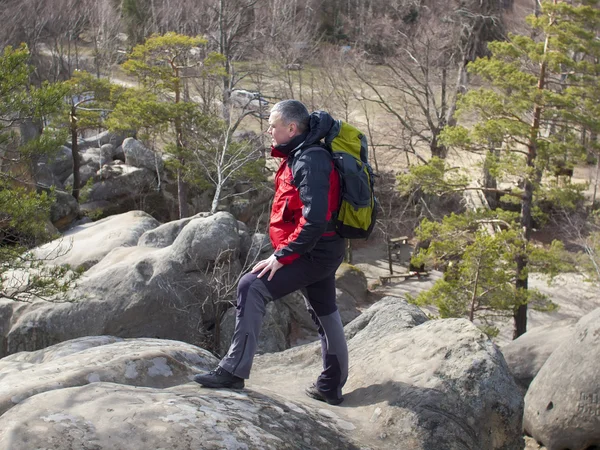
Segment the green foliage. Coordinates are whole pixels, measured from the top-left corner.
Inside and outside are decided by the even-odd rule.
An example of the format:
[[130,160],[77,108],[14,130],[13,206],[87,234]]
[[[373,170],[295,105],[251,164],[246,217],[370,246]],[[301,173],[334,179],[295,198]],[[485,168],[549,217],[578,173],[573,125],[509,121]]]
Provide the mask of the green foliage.
[[[137,45],[133,50],[127,61],[123,64],[123,68],[136,77],[147,88],[155,92],[169,92],[178,93],[182,89],[181,80],[185,69],[201,65],[195,62],[191,52],[194,48],[207,44],[206,38],[198,37],[191,37],[171,32],[164,35],[153,35],[142,44]],[[214,66],[214,55],[209,58],[209,67]]]
[[[417,265],[424,264],[444,269],[444,277],[436,282],[430,290],[421,293],[411,300],[418,305],[435,305],[442,318],[455,317],[466,317],[483,325],[487,334],[497,332],[494,325],[499,319],[512,317],[517,307],[527,303],[539,310],[552,310],[555,306],[548,299],[536,290],[517,289],[515,282],[518,276],[516,258],[521,253],[529,256],[531,267],[552,277],[570,267],[564,261],[564,249],[561,243],[555,241],[549,249],[537,248],[524,241],[514,215],[500,210],[496,212],[482,211],[448,215],[440,223],[424,219],[416,235],[421,242],[429,242],[428,248],[421,250],[411,261]],[[497,228],[492,234],[489,227]]]
[[[476,225],[480,221],[466,214],[463,218],[448,217],[439,225],[423,224],[420,232],[432,240],[432,245],[423,258],[436,262],[436,258],[451,258],[454,264],[444,280],[429,293],[421,294],[419,302],[436,302],[442,315],[472,315],[481,309],[485,314],[516,313],[524,320],[515,320],[521,328],[516,330],[517,336],[523,332],[527,304],[543,309],[549,308],[543,297],[527,288],[528,271],[533,268],[552,276],[571,267],[564,264],[564,252],[559,242],[546,249],[535,247],[530,242],[534,224],[541,227],[556,210],[564,214],[582,207],[584,186],[557,182],[561,172],[572,167],[584,157],[586,149],[581,143],[581,134],[585,131],[591,134],[600,132],[599,105],[600,44],[596,38],[600,29],[600,1],[590,0],[578,5],[563,1],[542,3],[542,14],[528,19],[538,38],[510,34],[507,41],[489,43],[490,56],[478,59],[468,65],[469,72],[479,78],[484,86],[469,91],[459,99],[457,117],[462,121],[460,125],[445,127],[440,136],[441,143],[464,152],[476,153],[484,157],[486,173],[494,177],[496,183],[511,186],[505,189],[485,188],[503,196],[501,203],[508,208],[512,202],[521,213],[511,220],[503,219],[502,227],[493,234]],[[399,181],[403,187],[438,194],[456,190],[477,189],[467,178],[460,178],[445,162],[433,161],[424,167],[414,168]],[[505,213],[497,210],[497,220]]]
[[27,120],[38,124],[59,110],[66,92],[64,85],[47,83],[39,87],[29,85],[30,68],[28,64],[29,54],[25,45],[16,49],[6,46],[0,58],[0,154],[2,170],[0,174],[0,296],[21,301],[29,301],[33,296],[42,297],[64,293],[72,284],[77,275],[65,267],[50,266],[27,250],[53,237],[48,231],[50,205],[54,201],[52,191],[39,193],[31,189],[19,175],[19,171],[29,166],[33,160],[41,155],[50,155],[59,148],[59,142],[64,142],[64,133],[47,128],[39,137],[19,147],[19,137],[13,126]]
[[462,168],[450,168],[446,160],[436,157],[432,157],[426,164],[418,166],[412,166],[410,170],[407,174],[402,174],[397,177],[399,189],[404,196],[416,190],[420,190],[427,194],[441,195],[465,189],[469,182],[468,177],[462,173]]

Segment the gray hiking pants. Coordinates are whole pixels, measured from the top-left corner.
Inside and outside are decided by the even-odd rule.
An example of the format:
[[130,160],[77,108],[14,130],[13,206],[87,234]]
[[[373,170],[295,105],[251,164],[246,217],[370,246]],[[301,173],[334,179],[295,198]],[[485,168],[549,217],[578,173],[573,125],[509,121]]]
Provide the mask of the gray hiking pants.
[[267,281],[268,273],[259,279],[253,274],[246,274],[240,281],[238,288],[236,323],[231,345],[227,354],[221,361],[219,365],[228,372],[245,379],[249,378],[253,360],[257,347],[257,342],[266,309],[267,302],[278,299],[299,289],[304,293],[308,310],[317,327],[321,342],[323,369],[317,380],[317,388],[330,398],[340,398],[342,389],[348,377],[348,351],[340,315],[335,300],[335,273],[343,259],[345,244],[342,238],[313,249],[310,253],[279,269],[271,281]]

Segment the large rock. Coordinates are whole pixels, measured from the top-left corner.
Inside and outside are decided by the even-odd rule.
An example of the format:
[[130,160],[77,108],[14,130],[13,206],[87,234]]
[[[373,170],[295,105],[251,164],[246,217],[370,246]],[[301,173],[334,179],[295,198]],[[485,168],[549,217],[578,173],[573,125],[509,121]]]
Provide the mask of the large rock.
[[247,232],[241,238],[241,252],[240,259],[244,266],[251,267],[257,262],[270,256],[274,252],[269,236],[262,233],[255,233],[250,236]]
[[133,138],[128,138],[123,141],[122,147],[125,157],[125,161],[128,165],[147,169],[154,172],[161,172],[163,168],[163,161],[159,154],[148,149],[140,142]]
[[208,217],[209,214],[205,213],[200,213],[191,217],[173,221],[166,223],[144,233],[140,238],[137,245],[139,246],[161,248],[167,247],[173,243],[183,228],[188,225],[188,223],[194,219]]
[[80,150],[85,150],[89,148],[99,148],[106,144],[111,144],[115,148],[119,147],[127,136],[131,136],[133,134],[130,132],[118,132],[118,133],[107,131],[105,131],[93,136],[88,137],[84,139],[80,139],[78,142]]
[[113,248],[136,245],[140,237],[143,233],[160,225],[154,218],[141,211],[132,211],[117,216],[113,216],[99,221],[78,226],[67,231],[61,238],[44,245],[34,250],[34,254],[42,259],[46,259],[57,265],[69,265],[76,268],[81,267],[88,269],[105,257]]
[[[91,179],[95,176],[98,170],[98,165],[93,163],[91,164],[87,164],[81,165],[79,169],[80,181],[80,187],[82,187]],[[71,173],[64,182],[65,186],[73,186],[74,181],[74,177],[72,173]]]
[[88,195],[88,201],[92,202],[105,200],[112,201],[119,200],[124,198],[141,197],[157,188],[156,174],[148,169],[119,164],[104,165],[99,173],[99,181],[93,184]]
[[79,205],[76,199],[70,194],[64,191],[58,190],[54,191],[55,200],[50,209],[50,219],[52,223],[57,229],[62,230],[69,226],[79,215]]
[[566,340],[571,337],[574,331],[575,320],[567,320],[565,321],[560,321],[555,324],[534,328],[528,331],[517,339],[502,347],[502,351],[511,372],[524,395],[532,381],[535,377],[550,355]]
[[524,430],[549,450],[585,450],[600,447],[600,308],[581,318],[576,325],[574,332],[549,357],[531,384],[525,398]]
[[61,146],[57,153],[50,158],[49,163],[49,167],[53,174],[62,182],[63,182],[72,174],[73,170],[73,160],[72,153],[71,149],[65,146]]
[[249,390],[239,391],[202,389],[198,384],[189,381],[198,370],[214,366],[217,361],[203,350],[180,342],[147,339],[122,341],[109,337],[92,337],[66,343],[32,355],[17,355],[10,361],[0,361],[0,370],[6,381],[0,388],[0,450],[23,450],[50,448],[65,450],[94,449],[248,449],[359,449],[343,432],[353,426],[329,411],[318,410],[271,393],[267,395]]
[[353,297],[358,304],[365,304],[368,299],[368,289],[366,275],[357,267],[346,263],[342,263],[336,273],[336,287],[344,291]]
[[[236,244],[238,238],[237,223],[231,214],[221,213],[204,219],[200,218],[191,220],[171,245],[163,248],[135,246],[145,229],[139,226],[137,232],[119,235],[118,230],[113,230],[114,238],[121,238],[122,246],[114,246],[114,241],[103,247],[101,240],[111,238],[108,219],[96,234],[83,227],[88,248],[81,248],[78,240],[74,239],[73,248],[81,252],[80,263],[101,257],[100,261],[86,271],[68,295],[69,303],[37,302],[28,306],[21,314],[12,318],[6,331],[5,353],[37,349],[80,336],[107,334],[122,337],[155,337],[180,340],[197,344],[205,343],[208,335],[206,328],[214,325],[215,307],[228,283],[234,283],[240,272],[239,262],[234,258],[238,251]],[[210,245],[203,243],[203,239],[211,240]],[[99,233],[106,227],[109,234]],[[95,249],[98,253],[90,254]]]
[[206,218],[193,219],[179,234],[172,245],[172,254],[174,259],[181,264],[184,270],[199,271],[206,269],[206,263],[228,259],[238,259],[240,242],[237,220],[230,213],[220,212]]
[[122,384],[162,388],[179,385],[192,380],[195,373],[215,367],[217,361],[210,353],[197,347],[182,342],[153,339],[133,339],[125,340],[108,336],[94,336],[70,340],[42,350],[17,353],[0,360],[0,371],[3,381],[0,387],[0,415],[31,397],[43,392],[83,385],[99,381]]
[[[350,372],[345,391],[345,410],[357,429],[351,433],[367,447],[385,449],[404,448],[414,450],[477,450],[486,449],[519,450],[523,448],[522,429],[522,399],[500,351],[480,330],[467,320],[455,319],[428,321],[424,313],[400,299],[387,297],[379,301],[345,328],[349,343]],[[313,381],[321,370],[320,347],[315,343],[278,353],[261,355],[256,359],[250,381],[258,388],[292,392]]]

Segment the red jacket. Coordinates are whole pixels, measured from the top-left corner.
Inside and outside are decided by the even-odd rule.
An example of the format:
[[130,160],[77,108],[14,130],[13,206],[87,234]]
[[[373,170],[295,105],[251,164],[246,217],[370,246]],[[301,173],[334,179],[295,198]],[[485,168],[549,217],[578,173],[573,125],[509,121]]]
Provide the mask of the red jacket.
[[336,235],[333,225],[332,216],[338,208],[340,196],[339,176],[334,167],[331,153],[315,143],[306,145],[307,139],[305,135],[294,138],[288,145],[272,148],[272,156],[283,158],[275,177],[275,192],[270,219],[269,235],[278,261],[283,264],[289,264],[303,254],[311,251],[321,238]]

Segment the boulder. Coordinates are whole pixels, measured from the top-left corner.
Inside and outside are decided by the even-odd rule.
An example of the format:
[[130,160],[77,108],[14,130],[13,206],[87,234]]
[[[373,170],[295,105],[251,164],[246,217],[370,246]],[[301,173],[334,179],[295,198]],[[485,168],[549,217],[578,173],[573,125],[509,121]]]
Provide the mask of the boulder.
[[53,186],[63,189],[64,185],[58,177],[53,173],[51,169],[46,162],[37,162],[34,167],[32,173],[33,178],[37,186],[43,188],[49,188]]
[[88,269],[105,257],[113,248],[136,245],[141,235],[146,231],[157,227],[160,223],[144,212],[138,211],[132,211],[127,213],[107,218],[99,221],[78,226],[67,231],[61,238],[39,247],[34,250],[34,254],[40,258],[50,260],[56,265],[63,265],[68,264],[75,268],[82,267]]
[[178,235],[171,247],[171,252],[174,260],[181,264],[184,270],[201,271],[206,269],[206,264],[211,262],[238,258],[240,242],[237,220],[230,213],[220,212],[205,218],[192,219]]
[[73,160],[72,153],[71,149],[65,146],[61,146],[57,153],[50,158],[49,159],[48,164],[51,171],[56,177],[59,180],[64,183],[65,180],[72,174],[73,168]]
[[160,248],[167,247],[173,243],[183,228],[188,225],[191,220],[199,218],[207,217],[208,213],[200,213],[191,217],[169,222],[147,231],[141,236],[137,244],[138,246]]
[[365,274],[357,267],[346,263],[342,263],[336,273],[336,287],[344,291],[353,297],[358,304],[365,304],[368,300],[367,280]]
[[164,388],[185,383],[193,379],[194,374],[214,367],[217,361],[210,353],[197,347],[182,342],[154,339],[131,339],[125,340],[109,336],[92,336],[67,341],[38,351],[17,353],[0,360],[0,370],[4,380],[0,388],[0,416],[16,405],[40,393],[59,388],[63,389],[101,381],[126,385]]
[[265,448],[278,449],[309,449],[318,448],[359,450],[357,446],[343,432],[353,425],[330,412],[307,407],[271,393],[267,395],[249,390],[237,391],[204,389],[190,380],[197,371],[215,367],[216,359],[202,349],[179,342],[149,339],[117,340],[111,336],[85,338],[64,343],[33,354],[16,354],[9,362],[0,361],[0,369],[7,382],[0,387],[0,450],[24,450],[50,448],[69,450],[82,449],[177,449],[224,448],[256,450]]
[[116,153],[116,149],[114,145],[109,143],[108,144],[104,144],[100,149],[100,153],[102,164],[104,164],[113,160]]
[[[95,176],[99,168],[98,164],[94,163],[89,164],[85,164],[81,165],[79,169],[80,181],[80,187],[85,186],[87,182]],[[65,186],[73,186],[74,181],[74,177],[72,173],[64,181]]]
[[[72,256],[72,260],[80,263],[101,258],[77,280],[77,285],[68,292],[68,302],[37,302],[30,305],[17,317],[12,318],[6,332],[5,353],[36,349],[81,336],[106,334],[122,337],[155,337],[180,340],[198,344],[205,342],[207,335],[206,327],[214,325],[215,305],[227,284],[235,282],[241,269],[236,257],[237,222],[230,214],[222,213],[203,219],[192,219],[171,245],[163,248],[135,246],[144,231],[143,222],[138,224],[134,234],[133,225],[126,230],[110,227],[113,217],[99,222],[102,227],[77,227],[86,239],[74,236],[72,250],[82,254]],[[211,241],[210,245],[202,242],[204,238]],[[153,229],[158,224],[152,219]],[[109,243],[102,246],[103,239]],[[123,246],[115,245],[119,240]]]
[[62,230],[69,226],[79,215],[79,205],[75,198],[70,194],[64,191],[59,190],[55,190],[54,194],[55,196],[55,200],[50,209],[50,219],[52,223],[57,229]]
[[161,172],[163,168],[163,162],[161,157],[155,152],[148,149],[139,141],[133,138],[128,138],[123,141],[122,146],[126,164],[133,166],[147,169],[156,173],[157,171]]
[[112,201],[125,198],[139,197],[156,189],[157,185],[155,173],[147,169],[118,164],[103,166],[101,174],[101,180],[90,187],[87,201],[96,201],[107,200]]
[[524,430],[536,440],[546,446],[547,450],[585,450],[600,447],[600,307],[580,319],[577,323],[573,332],[549,357],[532,382],[525,397]]
[[574,333],[575,320],[566,320],[564,321],[559,321],[554,324],[531,329],[515,340],[502,347],[502,352],[512,374],[524,395],[532,381],[535,377],[550,355],[566,340]]
[[130,132],[116,132],[105,131],[93,136],[88,137],[84,139],[80,139],[78,142],[80,150],[83,150],[96,147],[97,148],[101,147],[106,144],[111,144],[116,148],[120,146],[123,142],[125,138],[133,134]]
[[[350,435],[358,438],[366,447],[383,449],[404,448],[414,450],[444,450],[486,449],[519,450],[523,448],[522,427],[523,402],[502,355],[495,345],[473,324],[463,319],[428,320],[423,312],[399,298],[386,297],[375,304],[345,328],[349,346],[350,372],[344,391],[344,404],[356,428]],[[261,355],[256,358],[251,379],[253,386],[277,392],[292,392],[313,381],[321,370],[320,345],[315,343],[281,352]]]

